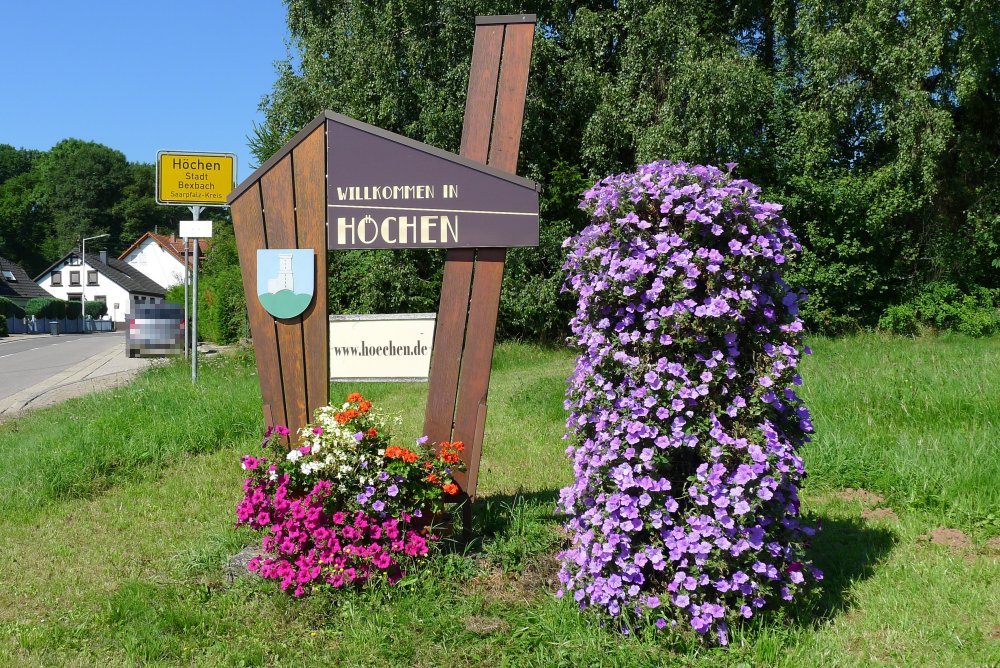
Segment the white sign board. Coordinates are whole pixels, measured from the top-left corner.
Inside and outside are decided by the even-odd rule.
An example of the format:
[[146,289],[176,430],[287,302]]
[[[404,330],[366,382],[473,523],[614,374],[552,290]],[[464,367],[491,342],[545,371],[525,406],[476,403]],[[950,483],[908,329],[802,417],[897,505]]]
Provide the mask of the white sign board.
[[377,381],[423,382],[428,380],[436,317],[434,313],[414,314],[330,315],[330,380],[358,382]]
[[191,221],[180,221],[179,234],[182,238],[212,238],[212,220],[193,220]]

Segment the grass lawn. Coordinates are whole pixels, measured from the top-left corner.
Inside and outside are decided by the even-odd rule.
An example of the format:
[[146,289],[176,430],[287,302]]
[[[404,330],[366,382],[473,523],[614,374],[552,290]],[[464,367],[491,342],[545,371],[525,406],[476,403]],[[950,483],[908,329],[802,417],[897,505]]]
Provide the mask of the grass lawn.
[[[151,369],[128,387],[71,401],[0,426],[0,665],[189,665],[654,666],[821,666],[914,665],[984,666],[1000,664],[1000,402],[1000,339],[861,337],[811,341],[815,354],[805,362],[803,391],[816,420],[817,436],[804,452],[810,475],[803,495],[805,512],[822,524],[812,556],[827,575],[821,595],[737,629],[729,649],[710,648],[685,637],[644,635],[624,637],[551,595],[560,540],[553,499],[572,473],[563,455],[561,398],[573,357],[567,352],[505,343],[496,352],[475,530],[483,539],[435,558],[429,571],[390,591],[343,592],[294,602],[274,586],[247,577],[228,584],[222,565],[253,538],[232,528],[241,479],[239,455],[257,447],[261,426],[256,376],[244,358],[226,358],[205,364],[194,389],[183,364]],[[359,389],[404,418],[405,438],[418,435],[426,392],[424,385],[366,385]],[[359,388],[334,386],[334,398]]]

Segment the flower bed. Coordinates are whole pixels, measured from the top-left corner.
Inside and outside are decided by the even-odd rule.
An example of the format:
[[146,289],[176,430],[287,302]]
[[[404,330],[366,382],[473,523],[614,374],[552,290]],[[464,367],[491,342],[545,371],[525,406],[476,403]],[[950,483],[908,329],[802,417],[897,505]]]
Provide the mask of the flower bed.
[[579,235],[567,240],[566,287],[578,300],[571,341],[581,351],[567,392],[569,455],[574,462],[575,483],[561,491],[560,507],[568,516],[573,545],[562,554],[560,595],[570,596],[583,608],[594,605],[626,623],[689,627],[727,643],[729,625],[781,600],[791,600],[807,582],[823,576],[803,558],[804,541],[814,530],[800,523],[797,488],[805,473],[798,450],[812,429],[809,414],[793,388],[801,382],[796,370],[802,346],[798,304],[805,296],[782,282],[779,269],[800,247],[776,204],[758,201],[759,187],[713,167],[658,162],[603,180],[585,194],[583,203],[593,220]]
[[237,523],[262,531],[262,555],[247,565],[263,577],[280,581],[281,588],[299,597],[312,588],[326,586],[337,588],[380,580],[392,584],[429,555],[433,536],[426,529],[428,517],[442,512],[445,500],[459,491],[452,475],[463,468],[460,456],[463,443],[441,443],[435,450],[423,436],[411,449],[391,444],[390,421],[359,393],[353,393],[341,407],[327,406],[316,410],[314,422],[301,430],[288,448],[283,439],[293,436],[281,425],[265,434],[262,457],[246,455],[241,462],[248,475],[243,485],[244,497],[237,507]]

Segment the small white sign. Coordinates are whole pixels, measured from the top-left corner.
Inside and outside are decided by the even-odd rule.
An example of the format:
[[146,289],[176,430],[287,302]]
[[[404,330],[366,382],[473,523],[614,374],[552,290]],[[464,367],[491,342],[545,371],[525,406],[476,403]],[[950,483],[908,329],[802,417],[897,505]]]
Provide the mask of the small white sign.
[[330,315],[330,380],[355,382],[378,381],[421,382],[428,380],[436,317],[434,313],[414,314]]
[[212,238],[212,220],[196,220],[194,221],[180,221],[179,235],[183,238]]

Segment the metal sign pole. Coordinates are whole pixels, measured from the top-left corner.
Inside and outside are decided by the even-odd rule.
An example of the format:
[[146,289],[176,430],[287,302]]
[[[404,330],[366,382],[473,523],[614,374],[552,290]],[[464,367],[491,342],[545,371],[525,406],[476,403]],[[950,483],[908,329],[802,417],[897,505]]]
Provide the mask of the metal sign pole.
[[183,237],[184,277],[184,319],[185,323],[184,338],[184,355],[186,359],[189,354],[189,342],[190,328],[189,305],[189,281],[190,249],[187,237]]
[[[197,325],[198,303],[198,275],[199,253],[199,237],[194,237],[193,278],[192,293],[191,297],[192,305],[192,338],[191,343],[192,383],[197,382],[197,356],[198,334]],[[200,213],[203,207],[199,206],[190,207],[194,221],[198,221]]]

